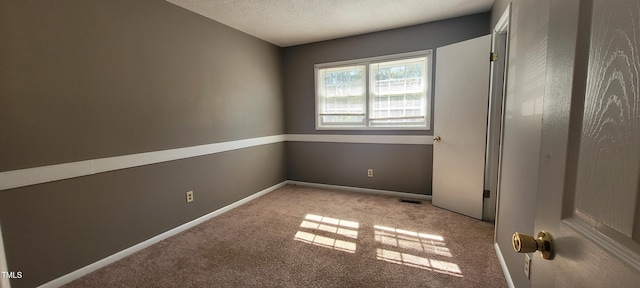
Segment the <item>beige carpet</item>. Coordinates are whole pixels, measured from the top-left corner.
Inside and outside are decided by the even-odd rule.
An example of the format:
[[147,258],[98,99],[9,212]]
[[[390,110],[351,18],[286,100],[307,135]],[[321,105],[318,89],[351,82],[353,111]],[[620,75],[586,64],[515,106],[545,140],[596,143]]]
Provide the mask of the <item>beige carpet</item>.
[[288,185],[130,256],[68,284],[64,287],[507,287],[492,244],[494,225],[434,207],[428,202],[413,204],[400,202],[399,198]]

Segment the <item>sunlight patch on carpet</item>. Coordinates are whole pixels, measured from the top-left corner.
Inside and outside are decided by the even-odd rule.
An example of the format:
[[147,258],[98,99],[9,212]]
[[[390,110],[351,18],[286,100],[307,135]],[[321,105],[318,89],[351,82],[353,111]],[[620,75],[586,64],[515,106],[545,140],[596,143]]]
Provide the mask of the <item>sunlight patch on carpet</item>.
[[375,240],[383,244],[404,249],[408,249],[432,254],[440,256],[452,257],[451,251],[447,248],[442,236],[399,229],[377,225],[374,225],[374,234]]
[[300,241],[318,246],[351,253],[355,253],[356,249],[356,243],[345,241],[323,236],[318,235],[311,233],[306,232],[298,231],[293,239]]
[[348,229],[331,225],[323,224],[304,220],[299,227],[311,229],[316,229],[322,231],[338,234],[346,237],[353,238],[357,238],[358,236],[358,231],[356,230]]
[[[378,225],[374,225],[374,239],[385,246],[390,246],[396,249],[416,251],[422,253],[426,253],[442,257],[453,257],[442,236],[438,235],[417,232]],[[451,262],[428,258],[402,252],[378,248],[376,258],[383,261],[427,270],[459,277],[463,277],[462,272],[457,264]]]
[[[356,243],[339,239],[338,238],[358,239],[359,222],[350,221],[317,215],[311,214],[307,214],[300,225],[301,231],[297,231],[293,239],[317,246],[350,253],[355,253],[356,249]],[[324,236],[319,234],[331,235],[331,237]]]
[[454,276],[459,277],[463,277],[462,273],[458,265],[454,263],[432,259],[395,251],[378,248],[376,258],[383,261],[422,269]]
[[341,226],[351,228],[358,229],[359,227],[359,223],[357,222],[344,220],[328,217],[321,216],[312,214],[307,214],[305,217],[306,220],[309,220],[321,223],[326,223],[328,224]]

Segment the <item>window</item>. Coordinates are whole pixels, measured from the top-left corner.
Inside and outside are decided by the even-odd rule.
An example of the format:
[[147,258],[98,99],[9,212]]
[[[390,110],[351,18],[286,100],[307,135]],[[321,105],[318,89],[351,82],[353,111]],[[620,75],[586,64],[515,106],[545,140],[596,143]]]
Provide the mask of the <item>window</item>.
[[431,54],[429,50],[411,53],[333,63],[319,64],[315,66],[316,78],[316,129],[429,129],[429,101],[430,60]]

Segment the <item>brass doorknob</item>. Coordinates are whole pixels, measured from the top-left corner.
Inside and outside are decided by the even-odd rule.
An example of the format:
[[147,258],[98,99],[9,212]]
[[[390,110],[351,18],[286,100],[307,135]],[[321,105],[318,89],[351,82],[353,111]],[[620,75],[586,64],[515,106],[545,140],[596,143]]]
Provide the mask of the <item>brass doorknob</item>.
[[540,255],[545,259],[549,260],[553,258],[553,244],[551,236],[548,232],[544,231],[538,232],[538,236],[539,237],[535,238],[529,235],[518,233],[519,232],[514,233],[512,237],[513,247],[516,252],[523,253],[531,253],[536,251],[540,251]]
[[434,141],[439,142],[441,141],[441,137],[439,136],[435,136],[434,139]]

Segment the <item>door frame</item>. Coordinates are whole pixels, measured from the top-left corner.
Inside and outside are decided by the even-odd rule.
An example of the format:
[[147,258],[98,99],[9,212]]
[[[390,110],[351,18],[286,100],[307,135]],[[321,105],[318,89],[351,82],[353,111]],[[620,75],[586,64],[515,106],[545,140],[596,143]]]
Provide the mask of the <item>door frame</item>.
[[[500,201],[501,189],[500,185],[502,176],[502,169],[503,147],[501,144],[504,140],[504,131],[505,99],[508,81],[508,73],[509,61],[511,22],[512,5],[510,2],[506,7],[497,23],[492,30],[492,47],[491,51],[494,52],[496,47],[496,43],[499,37],[505,37],[505,45],[503,75],[503,82],[502,87],[499,87],[501,93],[500,110],[500,130],[498,134],[499,139],[498,143],[492,144],[499,147],[487,147],[487,150],[497,148],[497,178],[495,198],[495,228],[500,220],[500,209],[499,205]],[[497,242],[497,229],[494,229],[494,238],[493,236],[494,248],[509,287],[515,287],[506,263],[502,255]],[[491,97],[495,97],[494,89],[496,89],[493,77],[490,82]],[[493,76],[494,65],[492,65],[491,75]],[[489,145],[489,138],[486,143]]]
[[507,8],[492,31],[491,48],[492,58],[494,53],[498,53],[497,61],[491,61],[489,93],[489,102],[487,122],[487,130],[485,158],[485,177],[484,189],[490,192],[489,198],[484,198],[483,205],[483,221],[494,222],[496,219],[497,191],[499,168],[501,153],[502,133],[504,109],[504,103],[506,92],[506,80],[508,63],[509,25],[509,18],[511,4],[508,4]]

